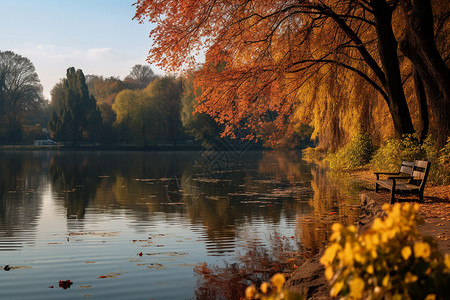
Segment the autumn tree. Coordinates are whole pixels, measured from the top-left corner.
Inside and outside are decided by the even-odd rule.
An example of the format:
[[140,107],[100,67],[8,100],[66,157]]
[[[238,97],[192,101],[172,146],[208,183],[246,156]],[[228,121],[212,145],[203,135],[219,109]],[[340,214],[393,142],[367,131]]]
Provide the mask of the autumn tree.
[[154,73],[150,66],[146,65],[136,64],[138,65],[133,66],[131,70],[129,75],[125,78],[124,82],[127,84],[130,89],[144,89],[150,82],[156,78],[155,74]]
[[[300,1],[237,1],[232,5],[225,1],[159,1],[139,0],[136,5],[137,10],[135,18],[141,22],[147,20],[157,25],[149,34],[155,42],[149,54],[149,60],[171,70],[194,64],[199,53],[206,53],[204,65],[197,75],[197,85],[204,89],[197,110],[211,115],[226,126],[226,132],[231,133],[235,127],[242,126],[242,120],[254,133],[261,126],[268,111],[276,112],[276,123],[279,128],[286,126],[295,110],[301,107],[304,94],[312,94],[304,89],[309,80],[313,79],[320,84],[334,85],[337,90],[340,79],[352,76],[362,79],[359,83],[365,85],[369,94],[376,94],[376,101],[381,102],[387,107],[394,130],[398,136],[415,131],[403,84],[406,76],[401,67],[405,60],[400,50],[407,56],[421,78],[432,116],[438,126],[434,126],[443,141],[450,133],[450,100],[448,94],[449,82],[448,69],[436,45],[432,4],[445,6],[444,11],[448,14],[448,3],[428,0],[414,0],[388,1],[384,0]],[[331,113],[335,119],[339,116],[339,106],[328,112],[328,106],[323,106],[323,113]],[[342,76],[338,78],[331,74],[338,70]],[[361,95],[360,105],[366,102],[365,95]],[[447,16],[442,26],[448,29]]]
[[66,77],[60,82],[56,84],[52,91],[52,111],[49,123],[49,128],[53,137],[64,142],[70,142],[74,145],[81,141],[95,142],[96,136],[96,131],[101,121],[101,116],[94,97],[90,96],[82,70],[71,67],[67,69]]
[[91,95],[96,99],[102,118],[102,125],[99,129],[100,135],[99,137],[101,142],[110,142],[114,141],[116,135],[113,126],[116,119],[116,115],[112,107],[116,97],[119,92],[127,88],[127,85],[123,81],[118,78],[113,76],[105,78],[103,76],[91,75],[86,75],[86,83],[88,87],[89,93]]
[[0,124],[5,123],[6,142],[17,142],[21,140],[23,117],[28,113],[42,107],[43,103],[42,87],[34,66],[30,60],[11,51],[0,51]]

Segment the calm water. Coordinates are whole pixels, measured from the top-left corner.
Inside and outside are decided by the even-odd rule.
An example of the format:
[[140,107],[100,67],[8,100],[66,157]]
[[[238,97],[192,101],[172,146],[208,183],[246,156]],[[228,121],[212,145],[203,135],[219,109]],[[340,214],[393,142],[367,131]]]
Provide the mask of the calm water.
[[[193,268],[204,263],[221,266],[238,261],[238,257],[253,247],[277,250],[271,242],[275,233],[286,236],[292,249],[302,251],[314,250],[325,243],[330,223],[335,221],[352,222],[355,215],[356,193],[353,186],[341,181],[330,180],[326,171],[301,161],[295,153],[257,152],[248,151],[239,156],[232,152],[93,152],[1,151],[0,157],[0,299],[77,299],[88,297],[99,299],[195,299],[199,279]],[[66,291],[58,286],[59,281],[69,279],[74,283]],[[9,271],[2,270],[7,265],[15,267]]]

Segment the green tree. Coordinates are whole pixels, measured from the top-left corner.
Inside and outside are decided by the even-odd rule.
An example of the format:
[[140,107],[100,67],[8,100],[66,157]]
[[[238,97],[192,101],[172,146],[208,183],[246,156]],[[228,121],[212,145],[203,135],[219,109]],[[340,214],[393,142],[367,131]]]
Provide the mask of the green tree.
[[155,105],[155,109],[158,116],[158,128],[161,134],[161,138],[166,141],[170,141],[174,146],[183,134],[184,133],[180,116],[181,108],[181,100],[183,93],[183,82],[181,78],[176,78],[172,76],[163,76],[165,77],[154,79],[143,92],[147,93],[152,98]]
[[80,70],[75,71],[75,68],[72,67],[67,70],[66,78],[56,85],[52,91],[52,102],[53,110],[50,117],[49,128],[53,137],[64,142],[70,142],[74,145],[81,141],[96,142],[96,129],[101,122],[101,115],[94,97],[90,96],[83,72]]
[[116,128],[120,133],[122,142],[135,142],[143,145],[154,144],[163,141],[169,141],[175,145],[184,133],[181,121],[180,113],[181,107],[181,98],[183,93],[182,80],[171,76],[167,76],[162,78],[158,78],[151,82],[145,89],[137,90],[124,90],[117,95],[115,102],[112,107],[117,117],[115,123]]
[[195,140],[199,140],[205,146],[213,140],[219,137],[222,130],[210,115],[204,113],[194,112],[197,101],[197,97],[201,94],[201,90],[195,91],[194,89],[193,74],[191,74],[183,80],[183,95],[181,99],[181,118],[182,124],[188,134],[192,136]]
[[7,142],[17,142],[21,141],[22,131],[22,124],[24,115],[28,112],[37,109],[42,106],[43,102],[42,87],[38,76],[32,63],[28,58],[18,55],[11,51],[0,51],[0,125],[3,129],[5,136]]
[[157,131],[157,120],[158,116],[156,113],[155,104],[152,98],[142,90],[124,90],[117,95],[116,100],[112,107],[117,117],[116,118],[115,125],[119,133],[121,141],[126,142],[132,142],[141,144],[145,146],[151,143],[155,143],[159,140],[160,134],[158,129]]

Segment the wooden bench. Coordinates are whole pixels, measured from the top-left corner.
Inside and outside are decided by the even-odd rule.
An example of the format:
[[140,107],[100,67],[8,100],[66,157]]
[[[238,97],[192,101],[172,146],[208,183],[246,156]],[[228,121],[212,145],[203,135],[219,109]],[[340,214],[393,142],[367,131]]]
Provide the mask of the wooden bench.
[[[390,203],[393,204],[395,201],[395,194],[417,194],[419,198],[419,201],[423,201],[423,194],[430,167],[430,162],[421,160],[415,160],[414,162],[404,161],[401,164],[399,171],[395,173],[375,172],[377,180],[376,179],[375,191],[378,192],[380,188],[387,189],[391,191]],[[380,175],[388,175],[388,179],[380,179]]]

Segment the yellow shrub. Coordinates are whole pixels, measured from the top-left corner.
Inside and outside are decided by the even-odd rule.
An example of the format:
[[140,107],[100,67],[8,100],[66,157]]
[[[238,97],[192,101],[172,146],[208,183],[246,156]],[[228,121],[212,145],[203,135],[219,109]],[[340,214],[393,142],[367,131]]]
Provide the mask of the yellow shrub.
[[245,299],[250,299],[273,300],[303,300],[303,297],[295,293],[294,293],[282,288],[286,280],[284,274],[278,273],[271,277],[271,282],[263,282],[260,287],[259,293],[254,285],[247,287],[245,294]]
[[421,221],[417,214],[420,205],[407,203],[403,204],[398,203],[393,206],[386,205],[382,208],[389,213],[384,220],[376,219],[371,228],[362,234],[358,234],[355,226],[344,227],[340,224],[333,224],[332,229],[331,242],[321,259],[321,263],[325,266],[325,275],[330,284],[332,297],[340,296],[345,299],[444,299],[449,296],[447,290],[450,283],[450,256],[446,254],[445,259],[437,250],[436,244],[430,237],[423,237],[419,234],[417,226]]

